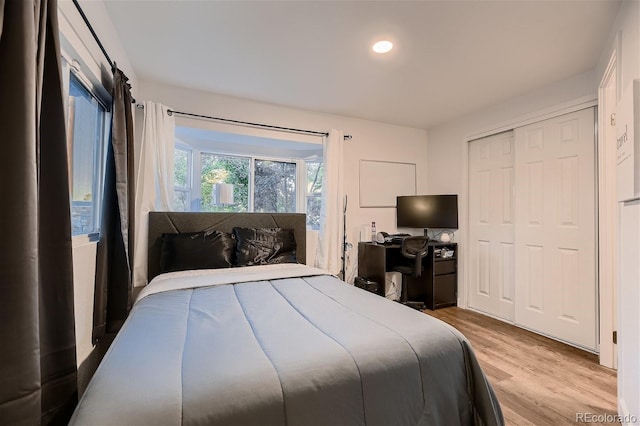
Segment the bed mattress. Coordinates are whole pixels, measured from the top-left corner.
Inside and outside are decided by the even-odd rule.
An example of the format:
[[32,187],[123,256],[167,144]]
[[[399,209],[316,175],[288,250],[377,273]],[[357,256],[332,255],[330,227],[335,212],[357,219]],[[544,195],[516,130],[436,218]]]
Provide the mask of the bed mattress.
[[70,423],[84,425],[170,424],[251,425],[503,425],[503,417],[497,400],[479,365],[467,340],[453,328],[438,320],[371,293],[356,288],[318,270],[301,265],[270,265],[256,267],[166,274],[156,277],[142,293],[86,390]]

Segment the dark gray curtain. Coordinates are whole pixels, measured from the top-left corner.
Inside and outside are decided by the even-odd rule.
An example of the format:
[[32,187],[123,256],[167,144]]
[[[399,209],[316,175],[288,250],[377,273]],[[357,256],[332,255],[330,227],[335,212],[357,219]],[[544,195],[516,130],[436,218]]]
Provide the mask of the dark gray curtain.
[[0,147],[2,154],[0,197],[2,204],[0,211],[0,352],[0,424],[65,424],[77,402],[75,334],[74,323],[70,210],[64,107],[62,91],[56,0],[0,0]]
[[95,294],[93,340],[97,341],[107,332],[116,332],[125,320],[131,307],[134,225],[134,209],[135,203],[133,142],[132,99],[128,79],[121,70],[115,68],[113,78],[113,97],[111,143],[108,147],[102,214],[101,237],[98,245],[96,287]]

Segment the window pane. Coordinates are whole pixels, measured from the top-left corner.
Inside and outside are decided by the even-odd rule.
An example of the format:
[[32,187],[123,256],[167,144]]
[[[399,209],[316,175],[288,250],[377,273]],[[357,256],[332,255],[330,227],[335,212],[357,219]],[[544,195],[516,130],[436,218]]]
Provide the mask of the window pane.
[[180,190],[176,189],[174,192],[174,211],[189,211],[189,190]]
[[323,164],[319,162],[307,162],[307,194],[321,194],[322,185],[323,179]]
[[71,203],[72,231],[73,235],[96,232],[98,227],[97,222],[98,198],[101,191],[100,183],[105,110],[72,73],[70,77],[68,126],[69,162],[71,181]]
[[320,230],[320,220],[321,202],[321,198],[318,194],[317,196],[308,196],[307,199],[306,211],[307,225],[310,229],[315,230]]
[[189,153],[185,150],[176,148],[174,152],[174,174],[175,178],[174,185],[179,187],[183,187],[185,188],[189,186]]
[[318,161],[311,161],[306,162],[307,172],[307,195],[306,204],[307,226],[313,230],[319,230],[320,226],[320,220],[321,198],[323,180],[324,174],[323,163]]
[[279,213],[288,212],[296,212],[296,164],[292,163],[262,160],[255,160],[255,172],[254,211],[259,212],[275,212]]
[[[249,176],[250,160],[246,158],[223,156],[213,154],[203,153],[201,156],[201,176],[202,180],[201,187],[201,211],[208,211],[217,212],[221,211],[242,212],[248,211],[249,201]],[[216,183],[222,183],[233,184],[234,205],[215,205],[213,198],[214,194],[213,188]]]

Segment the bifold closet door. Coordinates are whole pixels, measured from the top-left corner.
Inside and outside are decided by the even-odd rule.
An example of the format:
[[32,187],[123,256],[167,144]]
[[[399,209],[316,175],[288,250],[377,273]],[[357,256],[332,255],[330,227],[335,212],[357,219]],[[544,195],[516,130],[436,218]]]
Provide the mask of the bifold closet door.
[[522,326],[570,343],[596,350],[596,287],[595,156],[594,109],[590,108],[523,127],[515,130],[515,201],[516,283],[515,323]]
[[468,301],[470,307],[497,317],[510,321],[514,321],[514,265],[515,261],[514,228],[515,215],[513,194],[514,180],[514,137],[511,131],[476,140],[469,142],[469,207],[470,263]]

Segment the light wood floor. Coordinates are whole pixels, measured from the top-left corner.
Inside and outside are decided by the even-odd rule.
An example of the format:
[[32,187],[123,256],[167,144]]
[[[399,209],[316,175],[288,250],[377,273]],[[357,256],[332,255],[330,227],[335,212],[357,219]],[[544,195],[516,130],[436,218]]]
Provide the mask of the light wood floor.
[[441,310],[423,312],[445,321],[459,330],[470,340],[482,367],[496,392],[508,425],[555,425],[576,424],[576,413],[609,414],[617,415],[616,388],[616,371],[598,365],[597,356],[474,312],[457,308],[446,308]]

